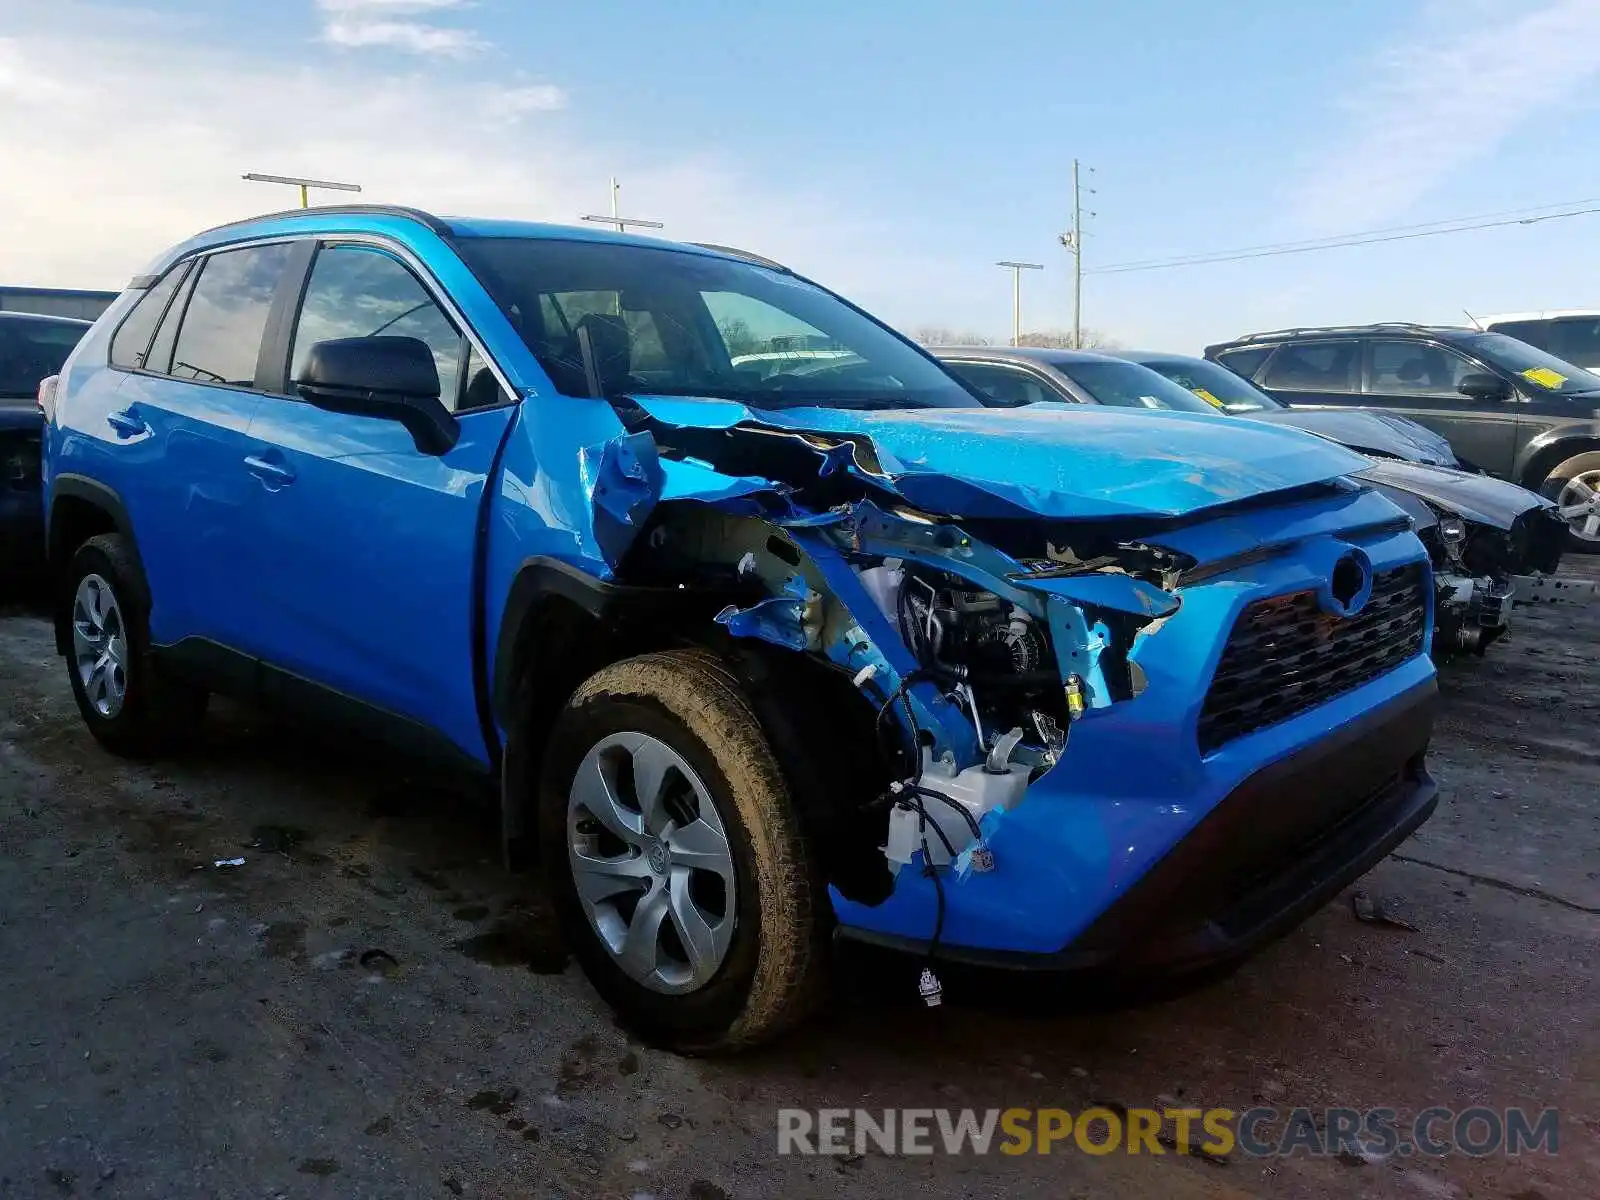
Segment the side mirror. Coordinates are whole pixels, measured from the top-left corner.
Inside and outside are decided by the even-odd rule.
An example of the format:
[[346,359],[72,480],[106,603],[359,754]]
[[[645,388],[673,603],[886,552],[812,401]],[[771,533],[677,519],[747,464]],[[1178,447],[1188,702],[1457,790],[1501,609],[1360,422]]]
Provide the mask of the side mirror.
[[1481,372],[1464,375],[1456,387],[1460,393],[1473,399],[1485,401],[1505,401],[1513,395],[1511,385],[1500,377],[1488,373]]
[[434,357],[426,344],[415,337],[371,336],[325,340],[313,344],[295,386],[300,395],[315,407],[327,411],[396,421],[407,427],[419,452],[437,456],[453,448],[460,436],[456,420],[440,400],[440,383]]

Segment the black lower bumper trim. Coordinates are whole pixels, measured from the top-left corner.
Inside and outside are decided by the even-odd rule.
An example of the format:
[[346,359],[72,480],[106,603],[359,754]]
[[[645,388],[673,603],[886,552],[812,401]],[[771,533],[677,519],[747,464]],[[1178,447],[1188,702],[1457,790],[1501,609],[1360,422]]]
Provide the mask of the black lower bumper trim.
[[[1427,820],[1437,805],[1437,788],[1424,763],[1438,694],[1431,679],[1296,754],[1265,767],[1241,783],[1134,886],[1067,947],[1049,954],[989,950],[953,945],[941,946],[940,957],[979,966],[1061,973],[1086,972],[1134,981],[1203,972],[1242,958],[1292,929],[1380,861]],[[913,952],[925,945],[915,940],[845,929],[846,937]]]

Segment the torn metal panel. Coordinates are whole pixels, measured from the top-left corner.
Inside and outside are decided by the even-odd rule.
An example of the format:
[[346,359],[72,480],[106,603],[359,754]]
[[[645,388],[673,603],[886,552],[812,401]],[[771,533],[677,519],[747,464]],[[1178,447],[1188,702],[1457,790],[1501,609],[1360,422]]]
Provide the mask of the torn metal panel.
[[638,534],[662,493],[663,473],[654,440],[646,434],[631,434],[613,439],[597,446],[584,447],[580,452],[581,477],[588,492],[593,513],[595,537],[606,560],[614,566]]
[[784,586],[783,593],[745,608],[730,605],[715,615],[714,620],[728,629],[732,636],[759,638],[798,652],[819,650],[820,642],[822,597],[807,586],[802,578],[792,576]]
[[1177,597],[1148,582],[1121,573],[1091,573],[1058,578],[1022,579],[1018,581],[1022,587],[1092,607],[1152,619],[1166,617],[1177,610],[1180,602]]
[[976,761],[980,753],[976,730],[964,714],[932,682],[917,678],[920,666],[849,564],[818,530],[799,529],[790,532],[821,574],[833,596],[852,620],[841,637],[826,639],[822,652],[857,677],[859,686],[880,705],[888,705],[902,695],[910,704],[919,728],[933,737],[935,755],[951,754],[962,765]]

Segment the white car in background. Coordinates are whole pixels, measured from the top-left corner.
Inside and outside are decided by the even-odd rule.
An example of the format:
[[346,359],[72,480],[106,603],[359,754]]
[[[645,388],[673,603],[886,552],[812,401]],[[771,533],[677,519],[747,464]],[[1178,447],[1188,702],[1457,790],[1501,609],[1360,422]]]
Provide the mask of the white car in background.
[[1484,330],[1516,338],[1573,364],[1592,370],[1600,369],[1600,308],[1588,309],[1568,309],[1496,314],[1474,318],[1474,323]]

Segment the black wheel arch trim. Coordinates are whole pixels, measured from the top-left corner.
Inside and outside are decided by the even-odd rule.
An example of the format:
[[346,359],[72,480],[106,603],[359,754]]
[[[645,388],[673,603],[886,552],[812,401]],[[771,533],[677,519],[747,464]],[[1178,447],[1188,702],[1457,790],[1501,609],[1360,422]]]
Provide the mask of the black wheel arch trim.
[[1536,491],[1544,481],[1544,475],[1537,479],[1530,478],[1528,473],[1536,462],[1548,459],[1551,467],[1574,455],[1600,450],[1600,418],[1595,419],[1567,421],[1546,430],[1531,439],[1519,450],[1512,475],[1513,479]]
[[[108,485],[84,475],[64,472],[54,477],[50,484],[50,500],[45,523],[45,551],[48,569],[53,572],[63,572],[77,546],[58,548],[55,533],[58,501],[65,498],[84,501],[106,513],[116,531],[126,539],[136,567],[143,577],[144,569],[131,518],[121,496]],[[56,651],[61,655],[67,655],[70,644],[67,616],[62,605],[57,604],[54,618]]]
[[529,648],[521,644],[525,623],[538,604],[553,597],[567,601],[600,623],[619,623],[647,617],[655,621],[669,621],[688,612],[712,614],[725,598],[697,589],[626,584],[603,580],[566,561],[546,556],[534,556],[523,561],[512,583],[494,643],[493,661],[490,665],[490,687],[494,714],[503,729],[510,727],[518,680]]

